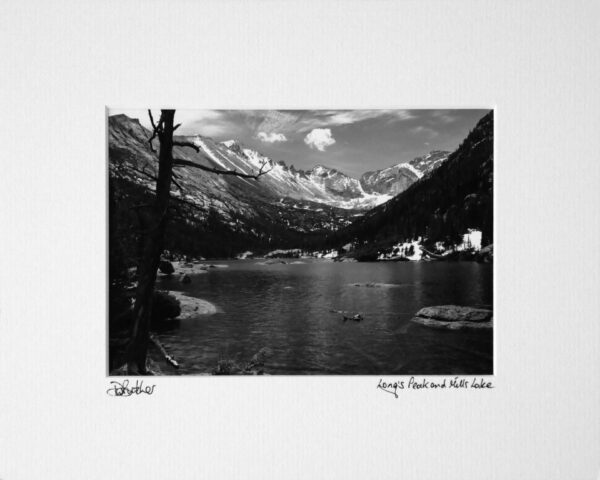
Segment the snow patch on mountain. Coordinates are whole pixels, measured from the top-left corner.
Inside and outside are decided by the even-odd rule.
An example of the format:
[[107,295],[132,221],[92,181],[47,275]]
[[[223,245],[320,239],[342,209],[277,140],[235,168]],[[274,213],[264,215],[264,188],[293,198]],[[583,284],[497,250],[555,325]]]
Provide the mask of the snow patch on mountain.
[[398,168],[405,168],[412,172],[418,179],[422,178],[424,174],[409,163],[403,163],[399,165],[398,164]]
[[421,247],[422,238],[417,238],[419,239],[408,242],[400,242],[392,246],[391,251],[379,253],[378,260],[390,260],[402,258],[412,261],[418,261],[423,258],[424,252]]
[[210,150],[200,136],[195,136],[192,142],[197,146],[201,148],[208,157],[220,167],[224,169],[228,169],[228,167],[220,160],[215,156],[211,149]]

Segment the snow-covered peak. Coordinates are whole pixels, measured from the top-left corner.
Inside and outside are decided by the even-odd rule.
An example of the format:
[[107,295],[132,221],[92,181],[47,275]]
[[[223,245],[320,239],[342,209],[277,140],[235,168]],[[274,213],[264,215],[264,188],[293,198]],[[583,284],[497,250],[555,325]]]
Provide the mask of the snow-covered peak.
[[414,174],[418,179],[422,178],[424,174],[419,170],[409,163],[402,163],[397,166],[398,170],[404,168],[408,170]]
[[332,169],[329,168],[322,165],[317,165],[307,173],[318,176],[330,176],[335,173],[336,173],[336,170]]
[[446,161],[450,153],[451,152],[436,150],[434,150],[429,153],[421,157],[417,157],[409,163],[416,168],[421,174],[423,176],[428,174],[440,166],[444,162]]
[[[218,143],[209,138],[195,136],[188,139],[199,147],[204,158],[209,160],[217,168],[225,170],[233,170],[246,174],[255,174],[262,170],[264,174],[258,184],[242,180],[255,188],[259,185],[261,189],[266,189],[278,197],[286,197],[298,200],[315,202],[346,209],[364,209],[371,208],[387,201],[393,197],[387,193],[365,192],[357,179],[348,176],[342,172],[324,165],[318,165],[308,171],[298,170],[291,166],[287,166],[284,161],[274,161],[261,153],[245,146],[234,139],[226,140]],[[235,182],[239,181],[232,177],[227,179]]]
[[407,189],[408,187],[428,174],[444,162],[448,157],[449,152],[437,151],[433,151],[421,157],[417,157],[411,161],[400,163],[384,169],[365,173],[361,178],[361,185],[366,192],[396,195]]

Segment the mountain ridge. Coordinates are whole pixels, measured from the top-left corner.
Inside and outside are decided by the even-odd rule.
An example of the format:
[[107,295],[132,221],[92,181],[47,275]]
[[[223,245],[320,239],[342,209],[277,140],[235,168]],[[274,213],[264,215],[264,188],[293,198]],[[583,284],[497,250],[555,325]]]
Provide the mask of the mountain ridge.
[[[371,182],[364,176],[373,172],[366,172],[359,180],[337,169],[319,164],[308,170],[297,169],[292,165],[288,167],[284,160],[276,161],[234,139],[218,142],[211,138],[199,135],[185,135],[176,138],[192,142],[201,149],[200,161],[208,160],[209,166],[219,169],[236,170],[248,174],[257,173],[264,161],[269,172],[262,177],[261,181],[274,197],[284,196],[303,201],[312,201],[343,209],[361,209],[366,210],[386,202],[426,174],[429,164],[423,164],[417,167],[412,163],[431,156],[433,152],[406,162],[376,171]],[[141,147],[140,140],[145,135],[150,136],[150,131],[144,128],[138,119],[133,119],[122,114],[109,117],[109,131],[119,129],[138,138],[138,148]],[[395,180],[391,180],[389,173],[396,170]],[[125,142],[124,134],[118,140]],[[231,183],[236,183],[232,178]]]
[[399,163],[383,169],[365,172],[360,178],[360,182],[364,190],[370,193],[380,192],[386,192],[394,196],[404,191],[411,185],[425,176],[429,174],[447,160],[450,152],[438,150],[433,150],[427,154],[417,157],[410,161]]

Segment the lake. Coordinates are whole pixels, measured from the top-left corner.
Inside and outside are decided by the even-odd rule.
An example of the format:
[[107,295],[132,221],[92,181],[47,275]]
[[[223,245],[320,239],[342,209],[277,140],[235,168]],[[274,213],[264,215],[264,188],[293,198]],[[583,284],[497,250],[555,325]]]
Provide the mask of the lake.
[[[192,276],[191,284],[183,285],[174,278],[160,281],[157,288],[182,291],[215,304],[218,313],[181,321],[175,328],[160,333],[159,337],[167,349],[181,364],[178,374],[210,373],[221,359],[231,359],[237,362],[247,362],[264,346],[273,350],[264,367],[264,374],[364,374],[368,375],[469,374],[493,374],[493,333],[491,329],[441,330],[414,324],[409,321],[419,309],[426,306],[450,304],[493,308],[493,265],[473,262],[401,262],[350,263],[308,259],[287,261],[305,262],[266,265],[264,260],[246,260],[215,262],[228,268],[212,268],[206,273]],[[362,322],[344,321],[341,311],[351,314],[360,313],[364,318]]]

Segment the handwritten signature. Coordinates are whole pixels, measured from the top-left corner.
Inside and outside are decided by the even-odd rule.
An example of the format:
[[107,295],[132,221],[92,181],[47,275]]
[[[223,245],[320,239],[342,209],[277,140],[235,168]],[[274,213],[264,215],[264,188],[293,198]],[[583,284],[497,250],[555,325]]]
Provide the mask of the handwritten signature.
[[128,397],[134,395],[138,395],[143,394],[152,395],[154,391],[156,385],[146,386],[143,384],[143,380],[136,380],[134,385],[130,386],[130,381],[127,379],[122,382],[111,381],[111,386],[106,392],[109,396],[122,397]]

